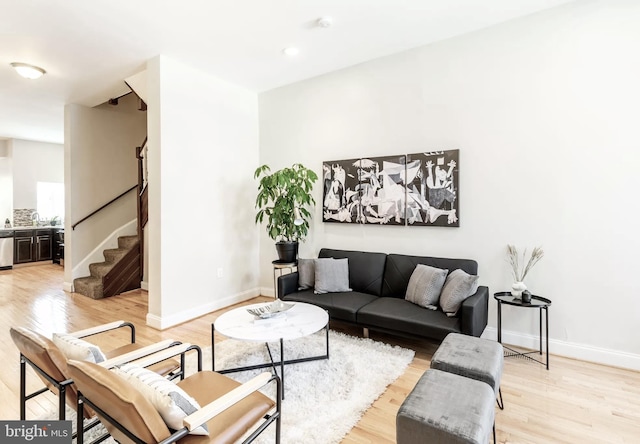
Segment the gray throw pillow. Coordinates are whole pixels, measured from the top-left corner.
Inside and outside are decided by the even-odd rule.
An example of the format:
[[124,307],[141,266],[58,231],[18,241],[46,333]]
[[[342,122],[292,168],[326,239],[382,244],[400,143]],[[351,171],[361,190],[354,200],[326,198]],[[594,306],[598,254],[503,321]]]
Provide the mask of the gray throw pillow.
[[298,259],[297,269],[298,271],[298,284],[299,290],[303,290],[313,288],[315,283],[315,266],[314,259]]
[[349,287],[349,278],[348,259],[321,258],[314,260],[315,270],[315,281],[314,294],[321,294],[335,292],[346,292],[353,291]]
[[414,270],[410,278],[405,296],[405,300],[429,309],[436,310],[441,291],[445,282],[447,276],[448,270],[444,269],[440,269],[421,264],[418,264]]
[[449,316],[455,316],[464,300],[476,293],[478,286],[479,276],[474,275],[470,275],[460,269],[456,269],[449,274],[444,285],[440,299],[440,305],[443,311]]

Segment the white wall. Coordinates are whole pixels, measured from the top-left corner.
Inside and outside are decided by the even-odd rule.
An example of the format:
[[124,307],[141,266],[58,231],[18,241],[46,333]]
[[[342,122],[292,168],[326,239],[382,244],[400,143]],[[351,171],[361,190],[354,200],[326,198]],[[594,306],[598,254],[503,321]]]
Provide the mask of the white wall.
[[12,224],[13,214],[13,172],[12,157],[10,153],[9,144],[7,140],[0,140],[0,226],[4,227],[5,220],[8,219]]
[[258,294],[258,229],[253,222],[254,185],[252,175],[258,160],[258,107],[256,94],[225,82],[164,56],[149,60],[147,67],[149,154],[149,222],[147,226],[149,251],[149,305],[148,324],[158,328],[165,328]]
[[[302,257],[315,254],[324,247],[476,259],[482,284],[494,292],[509,289],[512,280],[504,257],[507,243],[523,247],[543,246],[546,255],[525,280],[532,292],[554,300],[550,312],[551,352],[612,364],[640,369],[640,335],[635,333],[640,316],[640,285],[634,276],[639,264],[640,232],[637,228],[640,201],[635,194],[640,187],[640,105],[640,58],[640,3],[623,1],[590,1],[567,5],[456,38],[381,59],[261,94],[260,103],[260,161],[276,168],[300,161],[320,174],[322,160],[399,154],[438,149],[460,149],[460,228],[355,226],[322,222],[320,207],[316,209],[311,235],[301,249]],[[508,307],[503,312],[503,336],[508,342],[531,345],[538,328],[536,312]],[[271,260],[275,258],[273,242],[261,230],[261,287],[272,288]],[[491,297],[488,335],[495,335],[496,307]],[[321,202],[321,184],[314,187],[316,201]]]
[[60,144],[46,143],[11,138],[13,170],[13,208],[20,209],[37,209],[37,182],[64,183],[64,146]]

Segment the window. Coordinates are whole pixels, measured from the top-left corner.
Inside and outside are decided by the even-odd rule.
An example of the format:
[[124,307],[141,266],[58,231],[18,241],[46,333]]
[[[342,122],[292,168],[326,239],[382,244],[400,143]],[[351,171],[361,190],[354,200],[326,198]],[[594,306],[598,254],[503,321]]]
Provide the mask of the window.
[[64,219],[64,183],[38,182],[37,185],[37,210],[40,220],[48,221],[57,215],[61,223]]

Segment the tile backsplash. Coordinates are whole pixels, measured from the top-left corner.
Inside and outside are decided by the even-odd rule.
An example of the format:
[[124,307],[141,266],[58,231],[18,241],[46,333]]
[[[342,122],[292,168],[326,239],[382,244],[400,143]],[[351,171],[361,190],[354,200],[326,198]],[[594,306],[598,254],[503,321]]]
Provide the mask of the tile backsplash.
[[32,214],[37,210],[33,209],[13,209],[13,221],[14,227],[27,226],[32,225]]

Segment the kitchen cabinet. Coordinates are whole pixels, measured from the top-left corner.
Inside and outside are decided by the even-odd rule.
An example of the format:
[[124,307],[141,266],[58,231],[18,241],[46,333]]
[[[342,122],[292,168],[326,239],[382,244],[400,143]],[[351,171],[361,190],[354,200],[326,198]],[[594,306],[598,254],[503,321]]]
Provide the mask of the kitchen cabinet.
[[52,260],[52,229],[47,229],[45,230],[35,230],[35,261]]
[[64,258],[64,228],[59,229],[52,229],[52,259],[53,263],[58,264],[63,264]]
[[14,241],[14,264],[18,264],[39,261],[52,260],[52,229],[35,229],[33,230],[16,230]]
[[33,242],[34,230],[16,230],[14,237],[14,264],[33,262],[35,259],[35,251]]

